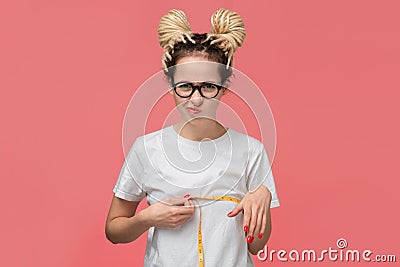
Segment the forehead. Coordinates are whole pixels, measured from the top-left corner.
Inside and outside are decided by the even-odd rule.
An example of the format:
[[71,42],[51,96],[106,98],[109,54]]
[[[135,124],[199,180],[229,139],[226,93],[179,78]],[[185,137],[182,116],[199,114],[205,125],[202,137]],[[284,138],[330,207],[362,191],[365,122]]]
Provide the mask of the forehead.
[[185,81],[212,81],[216,83],[220,83],[221,79],[219,69],[219,63],[208,61],[200,61],[200,58],[195,61],[186,61],[182,60],[178,64],[174,66],[174,82]]

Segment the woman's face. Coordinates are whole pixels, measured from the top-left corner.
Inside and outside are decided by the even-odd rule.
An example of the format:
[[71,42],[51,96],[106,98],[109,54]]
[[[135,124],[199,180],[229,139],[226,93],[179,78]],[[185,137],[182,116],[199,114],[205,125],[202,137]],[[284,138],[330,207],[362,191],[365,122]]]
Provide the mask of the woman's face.
[[[210,82],[221,86],[221,79],[219,70],[220,64],[209,60],[201,56],[188,56],[178,60],[176,65],[174,67],[174,83],[183,82],[191,82],[197,85],[202,82]],[[170,87],[169,91],[174,97],[175,103],[183,119],[189,120],[194,118],[205,117],[215,119],[216,115],[216,111],[220,100],[223,95],[226,94],[227,88],[222,88],[216,97],[208,99],[201,96],[197,89],[189,98],[182,98],[175,93],[173,88]]]

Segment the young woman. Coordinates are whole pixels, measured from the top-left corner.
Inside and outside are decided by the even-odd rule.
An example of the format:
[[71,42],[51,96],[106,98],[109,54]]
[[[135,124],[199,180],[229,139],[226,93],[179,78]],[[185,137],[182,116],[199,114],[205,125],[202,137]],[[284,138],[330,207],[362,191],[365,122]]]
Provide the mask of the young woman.
[[[256,255],[259,250],[263,249],[271,234],[271,221],[270,208],[280,206],[269,161],[263,144],[256,139],[224,126],[216,120],[216,110],[221,99],[228,91],[227,85],[232,72],[231,68],[233,53],[242,43],[245,36],[244,24],[238,13],[228,10],[220,9],[212,15],[212,29],[210,34],[193,33],[184,13],[178,10],[172,10],[161,18],[159,26],[159,41],[164,50],[162,61],[164,72],[170,84],[169,92],[173,97],[181,117],[177,123],[157,131],[138,137],[135,141],[125,161],[113,191],[114,195],[106,223],[106,237],[113,243],[127,243],[133,241],[149,229],[144,266],[255,266],[250,254]],[[147,200],[148,207],[136,213],[137,206],[145,196]]]

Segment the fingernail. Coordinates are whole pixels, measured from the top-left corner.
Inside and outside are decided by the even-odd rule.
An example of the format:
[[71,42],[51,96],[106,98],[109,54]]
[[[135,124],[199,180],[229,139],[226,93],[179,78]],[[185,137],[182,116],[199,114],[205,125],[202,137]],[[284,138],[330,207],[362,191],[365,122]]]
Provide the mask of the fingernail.
[[226,215],[230,216],[232,213],[233,212],[230,212]]
[[244,231],[247,232],[248,230],[248,226],[246,226],[248,225],[244,226]]
[[247,238],[247,242],[250,243],[255,239],[251,236],[248,236]]
[[259,239],[261,239],[263,235],[261,232],[258,236]]
[[186,194],[184,197],[184,198],[188,198],[190,195],[191,194]]

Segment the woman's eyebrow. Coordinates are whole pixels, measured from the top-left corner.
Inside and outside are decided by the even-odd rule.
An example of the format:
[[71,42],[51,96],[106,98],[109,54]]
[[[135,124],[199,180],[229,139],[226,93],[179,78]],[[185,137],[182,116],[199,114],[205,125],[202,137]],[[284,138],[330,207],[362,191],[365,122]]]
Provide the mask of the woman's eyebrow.
[[204,81],[188,81],[182,80],[184,81],[179,81],[175,83],[184,83],[182,82],[189,83],[208,83],[219,84],[218,82],[214,81],[208,81],[210,80]]
[[190,83],[192,81],[188,81],[182,80],[184,81],[178,81],[174,83],[181,83],[185,82],[186,83]]

